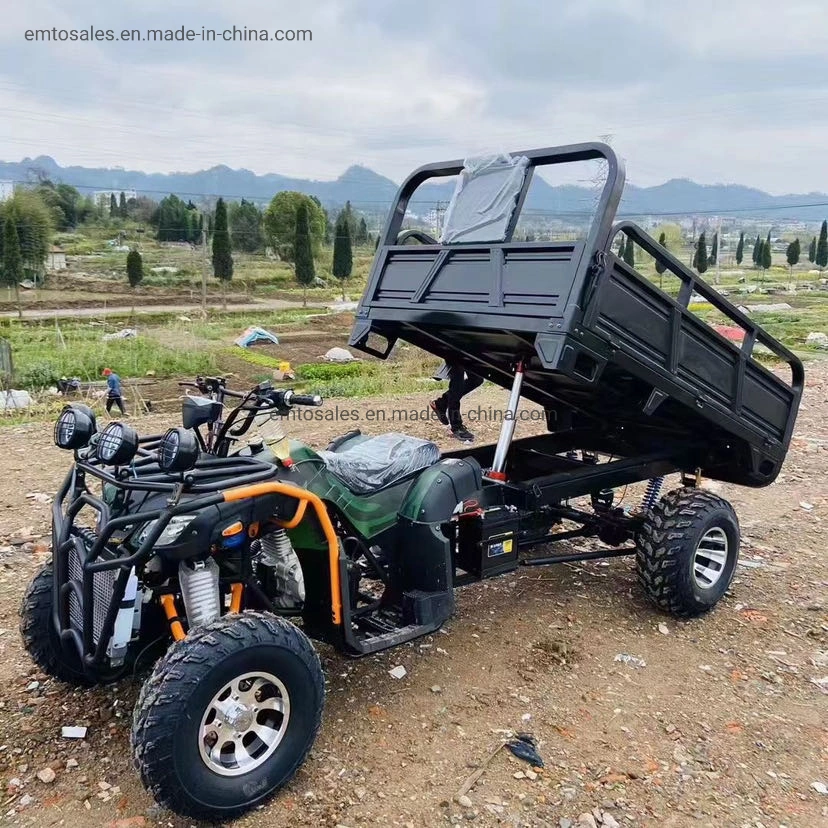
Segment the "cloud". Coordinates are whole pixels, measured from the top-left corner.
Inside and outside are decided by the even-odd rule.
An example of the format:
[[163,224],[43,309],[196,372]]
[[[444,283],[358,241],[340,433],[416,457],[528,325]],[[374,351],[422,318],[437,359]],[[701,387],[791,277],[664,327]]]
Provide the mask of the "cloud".
[[[49,154],[65,164],[118,165],[149,170],[198,169],[217,164],[316,178],[334,177],[352,163],[363,163],[398,180],[421,163],[489,149],[517,149],[591,139],[608,134],[627,163],[629,180],[644,185],[683,175],[704,182],[737,181],[777,192],[828,189],[828,176],[820,164],[828,58],[817,37],[804,37],[828,24],[828,10],[819,2],[790,0],[783,6],[764,0],[699,1],[692,6],[645,0],[563,0],[555,4],[421,0],[416,6],[369,0],[325,0],[313,4],[240,0],[234,3],[147,0],[139,5],[77,0],[70,7],[55,0],[32,0],[5,10],[0,49],[0,159]],[[88,28],[186,28],[311,29],[313,40],[305,43],[32,43],[22,37],[27,28]]]

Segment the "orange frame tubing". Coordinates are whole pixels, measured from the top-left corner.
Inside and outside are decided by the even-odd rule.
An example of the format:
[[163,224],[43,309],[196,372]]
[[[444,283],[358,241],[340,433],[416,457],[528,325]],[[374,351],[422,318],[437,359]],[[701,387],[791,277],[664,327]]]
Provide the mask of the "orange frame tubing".
[[239,487],[223,491],[224,502],[233,502],[273,494],[281,494],[298,500],[297,512],[290,521],[279,523],[285,528],[293,528],[299,524],[304,516],[308,505],[313,507],[328,544],[332,610],[332,621],[334,625],[342,625],[341,583],[339,569],[339,542],[324,503],[318,496],[294,485],[277,482],[268,482]]
[[229,610],[229,612],[237,614],[241,612],[241,605],[244,588],[243,583],[233,583],[231,586],[231,600]]
[[160,602],[170,625],[171,633],[175,641],[183,640],[186,636],[183,627],[179,619],[174,598],[171,594],[163,594],[160,598]]

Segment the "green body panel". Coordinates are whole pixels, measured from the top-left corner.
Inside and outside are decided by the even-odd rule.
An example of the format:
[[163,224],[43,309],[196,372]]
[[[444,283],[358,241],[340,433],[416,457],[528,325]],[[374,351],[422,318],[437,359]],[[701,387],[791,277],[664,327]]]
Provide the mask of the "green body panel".
[[410,492],[404,503],[399,516],[415,522],[421,520],[420,514],[426,497],[432,490],[435,483],[444,473],[444,468],[438,464],[428,468],[421,473],[414,484],[410,488]]
[[[413,483],[410,479],[368,495],[357,495],[350,491],[345,484],[328,471],[323,460],[316,451],[298,441],[290,440],[290,457],[294,464],[288,478],[291,482],[301,486],[327,502],[337,507],[356,531],[366,540],[376,537],[396,524],[399,510]],[[326,543],[315,521],[304,520],[296,529],[289,532],[294,548],[326,548]]]

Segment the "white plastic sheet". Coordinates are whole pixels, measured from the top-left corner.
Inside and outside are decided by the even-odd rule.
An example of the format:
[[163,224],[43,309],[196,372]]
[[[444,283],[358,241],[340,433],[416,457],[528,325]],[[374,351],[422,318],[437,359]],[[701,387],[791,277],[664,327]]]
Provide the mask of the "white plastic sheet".
[[464,242],[494,242],[503,241],[528,169],[529,159],[523,156],[513,157],[506,153],[466,159],[463,170],[460,174],[446,216],[440,241],[444,244]]
[[387,433],[363,441],[341,452],[319,451],[329,470],[344,482],[354,493],[369,493],[432,465],[440,459],[440,451],[436,444],[414,437],[397,433]]

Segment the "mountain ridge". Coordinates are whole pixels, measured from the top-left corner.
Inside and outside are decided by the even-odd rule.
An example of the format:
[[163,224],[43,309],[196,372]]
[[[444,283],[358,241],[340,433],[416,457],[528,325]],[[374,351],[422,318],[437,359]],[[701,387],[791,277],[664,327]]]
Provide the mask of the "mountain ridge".
[[[279,190],[298,190],[318,198],[325,206],[336,207],[350,201],[356,207],[377,212],[385,212],[399,187],[394,181],[360,164],[352,164],[336,179],[322,180],[298,178],[277,173],[258,174],[245,168],[235,169],[223,164],[194,172],[149,173],[117,167],[62,166],[49,156],[42,155],[17,162],[0,162],[0,180],[32,181],[39,171],[50,178],[76,186],[82,191],[132,189],[156,199],[170,193],[191,199],[219,197],[267,202]],[[629,215],[691,215],[699,213],[738,213],[765,219],[778,218],[817,221],[828,215],[828,194],[819,193],[772,195],[757,188],[739,184],[699,184],[687,178],[674,178],[649,188],[627,183],[618,213]],[[579,214],[590,210],[595,201],[595,190],[577,185],[552,185],[536,175],[527,199],[526,208],[541,213],[564,213]],[[451,197],[454,184],[449,182],[423,184],[412,200],[412,206],[424,210]]]

